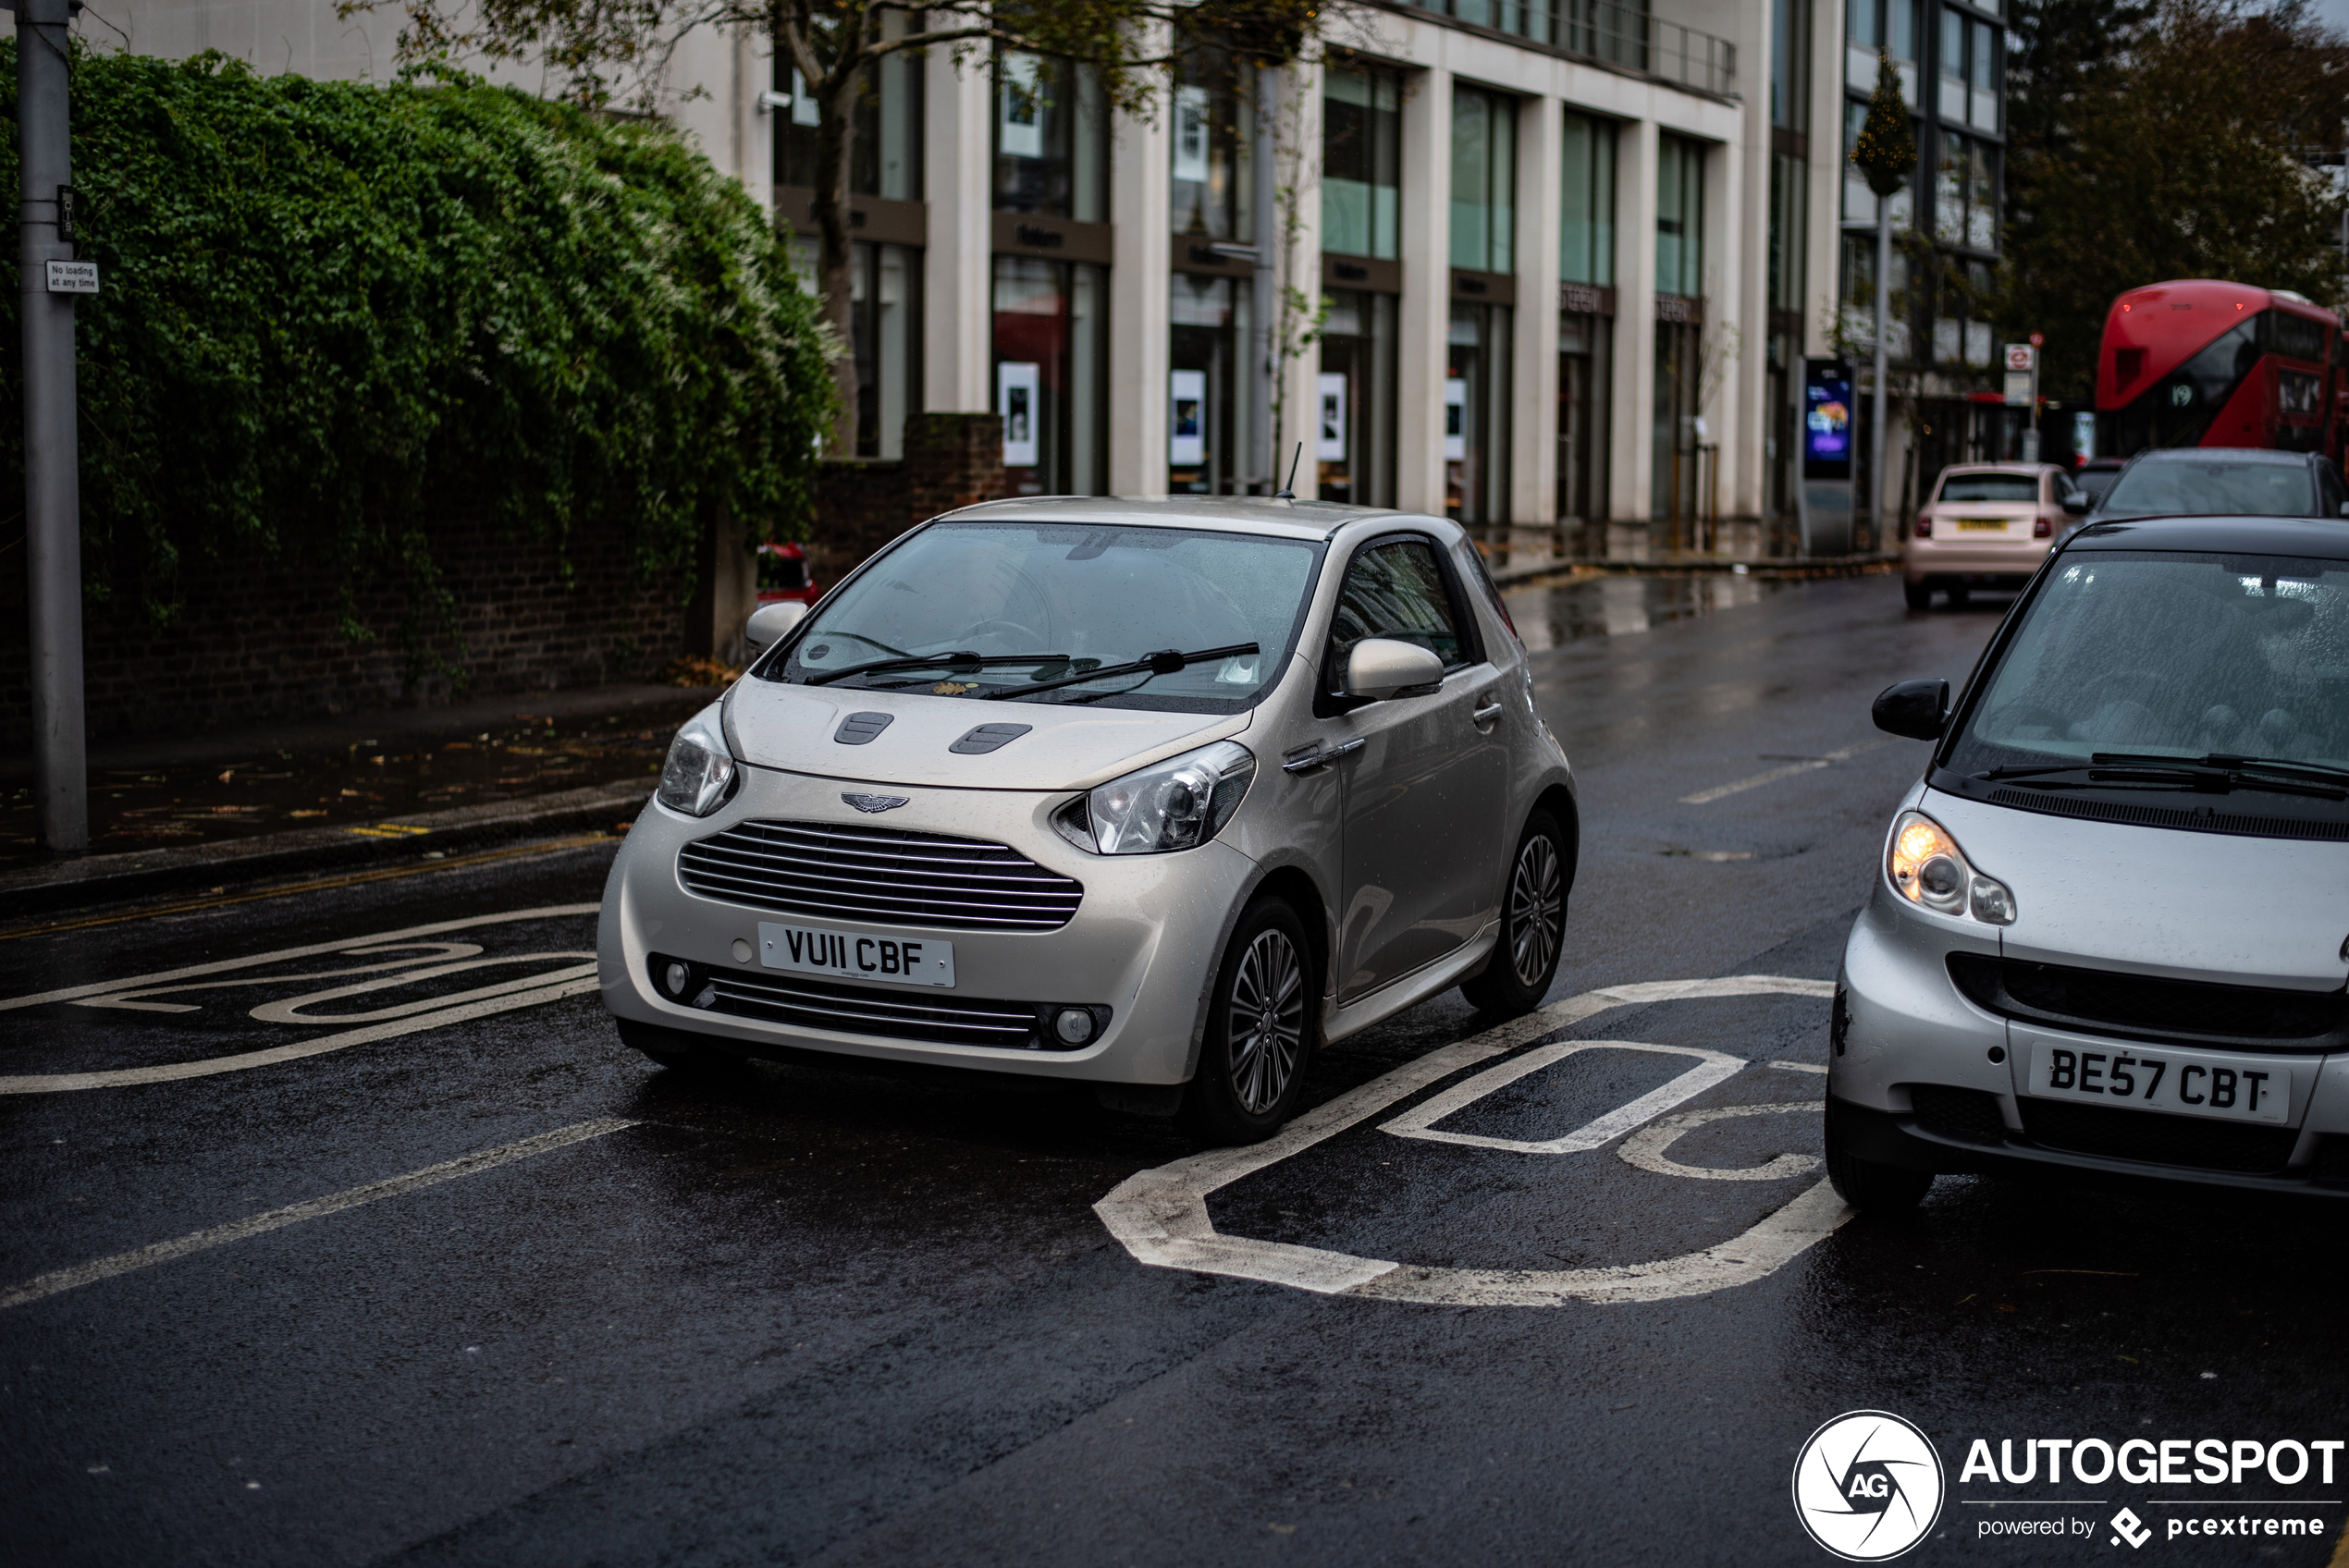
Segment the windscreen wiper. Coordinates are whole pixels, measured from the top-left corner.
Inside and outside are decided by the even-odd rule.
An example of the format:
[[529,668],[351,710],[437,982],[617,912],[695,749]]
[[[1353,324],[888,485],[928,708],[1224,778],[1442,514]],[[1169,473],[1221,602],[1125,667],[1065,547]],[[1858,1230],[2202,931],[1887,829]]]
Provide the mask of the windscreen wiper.
[[983,693],[986,700],[1000,700],[1024,696],[1082,682],[1147,672],[1150,676],[1177,672],[1191,665],[1260,653],[1260,643],[1251,643],[1186,653],[1171,649],[1147,654],[1128,663],[1100,668],[1050,680]]
[[802,683],[812,685],[829,684],[854,675],[921,668],[976,669],[993,665],[1015,664],[1034,664],[1046,667],[1068,663],[1068,655],[1053,653],[987,655],[974,652],[963,651],[927,655],[915,655],[870,662],[815,675]]
[[[2151,753],[2096,753],[2086,763],[1994,769],[1973,777],[1986,781],[2030,780],[2033,788],[2054,790],[2089,789],[2099,783],[2164,784],[2220,793],[2244,789],[2338,800],[2349,797],[2349,770],[2335,770],[2314,765],[2268,762],[2217,753],[2199,758]],[[2087,783],[2057,782],[2047,775],[2088,773]]]

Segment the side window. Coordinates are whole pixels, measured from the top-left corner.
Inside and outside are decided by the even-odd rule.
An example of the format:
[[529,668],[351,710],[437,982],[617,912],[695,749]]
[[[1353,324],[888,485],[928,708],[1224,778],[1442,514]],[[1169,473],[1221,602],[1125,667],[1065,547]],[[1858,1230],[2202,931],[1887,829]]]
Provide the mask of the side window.
[[1432,545],[1419,541],[1391,540],[1358,554],[1347,571],[1331,629],[1329,675],[1334,683],[1354,643],[1374,636],[1410,643],[1436,652],[1450,671],[1470,662],[1445,582]]

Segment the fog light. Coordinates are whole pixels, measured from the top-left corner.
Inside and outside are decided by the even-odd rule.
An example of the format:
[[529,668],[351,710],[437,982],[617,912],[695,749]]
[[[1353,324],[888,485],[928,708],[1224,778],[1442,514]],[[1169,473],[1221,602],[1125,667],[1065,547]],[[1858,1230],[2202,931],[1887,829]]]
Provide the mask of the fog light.
[[1072,1046],[1082,1046],[1092,1038],[1096,1026],[1092,1014],[1083,1008],[1071,1007],[1059,1010],[1053,1021],[1053,1032],[1064,1042]]
[[664,987],[672,998],[682,998],[690,983],[691,975],[688,967],[681,962],[672,962],[666,966],[662,975]]

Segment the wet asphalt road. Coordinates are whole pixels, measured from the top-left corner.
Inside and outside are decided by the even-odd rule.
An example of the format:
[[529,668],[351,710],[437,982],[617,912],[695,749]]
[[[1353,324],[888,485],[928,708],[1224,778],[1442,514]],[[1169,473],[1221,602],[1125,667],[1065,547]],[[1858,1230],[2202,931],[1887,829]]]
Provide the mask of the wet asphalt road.
[[[1913,1220],[1846,1223],[1764,1279],[1654,1300],[1526,1307],[1364,1300],[1137,1263],[1090,1207],[1132,1175],[1199,1152],[1168,1125],[1015,1087],[763,1065],[713,1084],[683,1083],[621,1050],[592,995],[555,996],[587,954],[609,850],[596,848],[0,943],[0,998],[93,989],[1,1012],[0,1562],[50,1563],[1807,1563],[1831,1561],[1799,1529],[1788,1486],[1797,1449],[1830,1416],[1876,1407],[1914,1420],[1939,1448],[1950,1501],[1912,1561],[2047,1563],[2134,1554],[2102,1522],[2125,1502],[2157,1530],[2143,1550],[2176,1562],[2331,1563],[2349,1486],[2153,1486],[1961,1482],[1974,1439],[2330,1439],[2346,1409],[2339,1219],[1944,1178]],[[1607,582],[1513,595],[1551,721],[1579,769],[1586,838],[1556,999],[1619,984],[1751,974],[1827,981],[1921,747],[1871,730],[1867,699],[1892,679],[1966,673],[1998,610],[1906,615],[1896,580],[1814,584]],[[1545,1037],[1696,1047],[1747,1063],[1679,1109],[1783,1108],[1703,1121],[1642,1167],[1618,1144],[1558,1155],[1394,1135],[1378,1114],[1220,1189],[1208,1203],[1220,1233],[1445,1268],[1576,1270],[1723,1251],[1813,1190],[1827,1006],[1813,987],[1613,1008]],[[1691,1057],[1597,1047],[1523,1076],[1441,1121],[1445,1131],[1502,1140],[1550,1140],[1665,1084]],[[1312,1070],[1320,1104],[1488,1029],[1450,994],[1328,1052]],[[2168,1522],[2285,1499],[2326,1525],[2318,1539],[2167,1537]],[[51,1091],[26,1081],[261,1053],[355,1034],[339,1047],[204,1075]],[[289,1221],[27,1298],[23,1283],[302,1204]],[[326,1213],[315,1200],[498,1150],[497,1156]],[[2093,1535],[1984,1537],[1985,1521],[2084,1520]],[[424,925],[467,921],[379,954],[347,950]],[[420,995],[476,1014],[418,1027]],[[139,983],[188,966],[259,959],[243,968]],[[1777,773],[1699,805],[1682,797]]]

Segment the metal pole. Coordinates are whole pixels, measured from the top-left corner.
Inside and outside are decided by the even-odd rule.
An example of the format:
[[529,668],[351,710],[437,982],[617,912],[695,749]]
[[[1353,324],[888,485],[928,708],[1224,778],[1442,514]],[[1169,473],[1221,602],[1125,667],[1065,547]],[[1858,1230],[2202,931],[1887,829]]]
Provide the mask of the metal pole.
[[89,848],[83,673],[73,295],[47,291],[47,262],[71,260],[72,249],[58,234],[57,189],[69,184],[68,41],[71,0],[16,0],[20,146],[20,268],[25,440],[27,549],[36,827],[43,845],[55,852],[79,853]]
[[1885,526],[1884,505],[1887,490],[1885,472],[1888,413],[1888,288],[1890,243],[1889,197],[1879,197],[1876,273],[1874,369],[1875,383],[1872,406],[1870,514],[1875,532],[1875,546],[1879,555],[1888,550],[1891,542]]

